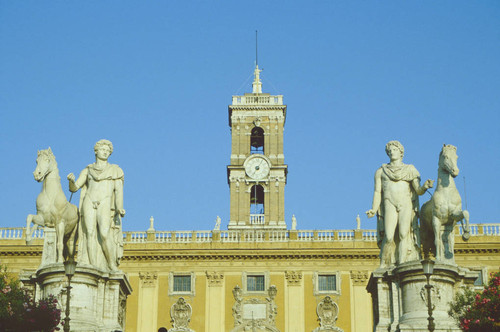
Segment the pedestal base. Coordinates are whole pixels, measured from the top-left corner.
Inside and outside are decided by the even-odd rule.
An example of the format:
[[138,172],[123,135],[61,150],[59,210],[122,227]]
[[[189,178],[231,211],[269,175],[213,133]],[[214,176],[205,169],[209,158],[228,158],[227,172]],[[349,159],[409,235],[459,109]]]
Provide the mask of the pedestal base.
[[[104,272],[89,266],[77,266],[76,271],[71,280],[70,316],[70,323],[71,331],[80,332],[97,332],[124,331],[125,321],[126,298],[132,290],[127,277],[120,271],[113,273]],[[67,280],[63,264],[52,264],[41,267],[29,280],[22,280],[24,284],[36,283],[36,299],[42,298],[52,294],[58,298],[61,306],[63,321],[66,305],[66,292]]]
[[[372,294],[375,326],[374,331],[395,331],[399,332],[416,331],[428,331],[428,320],[426,284],[426,278],[423,272],[422,264],[417,261],[402,264],[392,269],[377,269],[372,274],[367,289]],[[453,319],[446,313],[449,309],[449,304],[452,300],[457,289],[462,285],[472,285],[477,277],[476,273],[472,272],[467,269],[452,265],[436,263],[433,274],[430,279],[430,283],[433,287],[431,293],[431,303],[434,307],[433,314],[436,332],[441,331],[461,331]]]

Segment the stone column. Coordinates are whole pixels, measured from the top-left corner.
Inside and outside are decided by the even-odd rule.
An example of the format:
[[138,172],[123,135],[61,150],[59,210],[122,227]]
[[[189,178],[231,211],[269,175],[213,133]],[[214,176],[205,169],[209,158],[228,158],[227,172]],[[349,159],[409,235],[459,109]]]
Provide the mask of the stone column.
[[139,276],[140,280],[139,287],[138,315],[137,324],[137,331],[157,331],[158,304],[158,276],[156,272],[149,272],[141,273],[140,271]]
[[207,331],[219,331],[223,332],[225,327],[225,309],[224,276],[221,272],[206,272],[207,285],[205,325]]
[[286,286],[285,289],[285,331],[292,332],[301,332],[305,331],[305,323],[304,300],[304,286],[302,280],[303,274],[299,271],[285,271]]

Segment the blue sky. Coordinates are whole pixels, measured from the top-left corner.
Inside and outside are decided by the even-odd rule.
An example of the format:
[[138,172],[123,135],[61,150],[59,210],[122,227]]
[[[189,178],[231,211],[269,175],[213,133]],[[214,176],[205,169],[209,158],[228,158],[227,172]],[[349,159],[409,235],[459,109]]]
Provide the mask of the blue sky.
[[32,179],[37,149],[53,148],[68,197],[66,174],[77,173],[94,161],[93,144],[102,137],[111,140],[116,148],[109,161],[120,165],[125,173],[125,230],[147,230],[150,216],[154,216],[157,230],[212,230],[217,214],[222,217],[222,229],[226,229],[229,216],[229,191],[225,174],[230,155],[230,131],[227,110],[232,95],[251,92],[251,78],[255,61],[255,30],[259,30],[259,58],[264,92],[283,95],[288,108],[285,131],[285,162],[290,166],[285,197],[286,222],[290,225],[291,215],[296,214],[299,229],[354,229],[356,214],[361,215],[363,229],[375,229],[375,218],[368,220],[363,213],[371,207],[374,171],[387,160],[383,145],[394,138],[405,144],[405,162],[415,165],[424,179],[437,177],[438,154],[443,143],[457,145],[461,172],[455,181],[464,200],[464,176],[471,223],[497,222],[500,215],[500,128],[500,3],[496,1],[389,1],[251,1],[92,1],[80,2],[0,1],[0,155],[0,198],[2,214],[0,226],[24,226],[27,213],[35,213],[35,200],[42,186]]

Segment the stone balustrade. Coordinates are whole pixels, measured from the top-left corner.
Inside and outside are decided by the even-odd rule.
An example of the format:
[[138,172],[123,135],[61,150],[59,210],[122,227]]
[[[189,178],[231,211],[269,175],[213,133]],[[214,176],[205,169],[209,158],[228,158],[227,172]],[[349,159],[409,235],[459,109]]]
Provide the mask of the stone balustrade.
[[[188,243],[221,242],[233,243],[238,242],[292,242],[297,241],[306,242],[310,241],[319,242],[354,241],[360,240],[370,242],[377,241],[376,230],[261,230],[254,230],[188,231],[123,231],[124,243],[145,243],[149,242],[162,243]],[[500,223],[495,224],[470,224],[471,237],[478,236],[500,236]],[[25,238],[25,227],[4,227],[0,229],[0,240],[17,240]],[[43,239],[43,228],[38,228],[33,235],[33,239]],[[457,225],[456,230],[457,236],[461,236],[463,232],[461,227]]]
[[263,214],[250,214],[250,224],[253,225],[264,225],[265,223],[265,215]]
[[246,95],[244,96],[232,96],[232,105],[283,105],[283,95],[270,96],[272,95]]

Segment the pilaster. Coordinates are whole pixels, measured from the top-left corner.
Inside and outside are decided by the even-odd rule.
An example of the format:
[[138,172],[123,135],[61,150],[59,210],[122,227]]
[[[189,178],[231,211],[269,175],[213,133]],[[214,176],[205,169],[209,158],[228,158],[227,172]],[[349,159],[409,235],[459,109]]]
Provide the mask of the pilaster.
[[305,329],[304,295],[303,273],[300,271],[285,271],[286,286],[285,287],[285,331],[292,332],[303,332]]
[[157,329],[158,309],[158,274],[155,272],[140,272],[139,275],[140,280],[139,285],[138,321],[137,331],[154,331]]
[[207,327],[207,331],[224,331],[225,315],[225,289],[224,274],[219,272],[210,272],[206,271],[207,289],[205,307],[205,326]]

